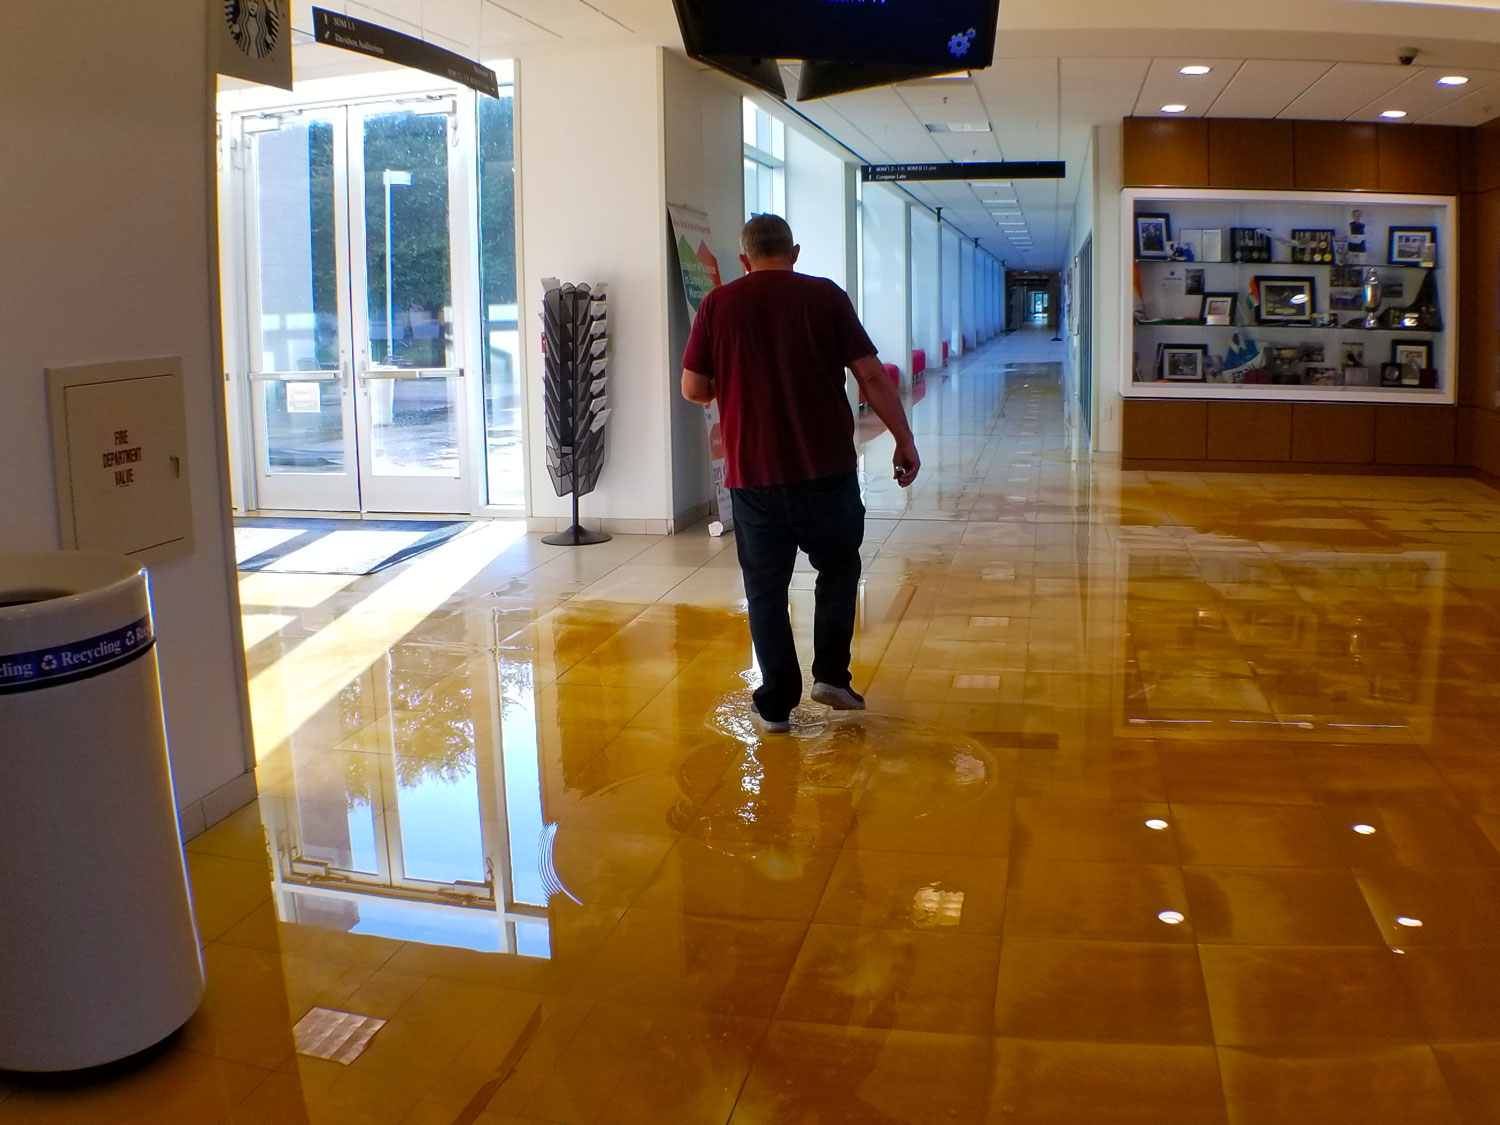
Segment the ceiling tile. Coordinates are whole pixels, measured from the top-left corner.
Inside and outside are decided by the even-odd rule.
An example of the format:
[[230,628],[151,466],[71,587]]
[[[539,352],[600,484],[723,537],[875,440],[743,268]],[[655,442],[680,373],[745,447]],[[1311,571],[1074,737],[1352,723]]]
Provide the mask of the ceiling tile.
[[1407,111],[1409,122],[1424,122],[1434,114],[1439,114],[1474,94],[1482,94],[1492,101],[1500,76],[1494,73],[1469,70],[1460,71],[1472,80],[1464,87],[1444,87],[1437,84],[1438,77],[1453,73],[1453,69],[1433,68],[1399,68],[1404,81],[1359,107],[1353,115],[1363,120],[1378,119],[1379,113],[1386,109],[1401,109]]
[[1210,109],[1207,116],[1226,118],[1274,118],[1326,73],[1333,64],[1327,62],[1288,60],[1261,60],[1251,59],[1242,66]]
[[1500,116],[1500,83],[1490,83],[1468,94],[1463,94],[1454,102],[1421,118],[1421,123],[1430,124],[1474,127],[1483,124]]
[[1410,76],[1410,70],[1397,65],[1340,63],[1336,64],[1281,112],[1280,117],[1297,119],[1341,121],[1354,116],[1361,108],[1399,86]]
[[[1240,59],[1208,59],[1187,57],[1183,58],[1160,58],[1153,60],[1134,102],[1134,114],[1141,116],[1158,115],[1164,105],[1181,104],[1188,107],[1183,116],[1203,117],[1244,64]],[[1181,67],[1192,64],[1208,65],[1213,69],[1206,75],[1189,77],[1179,74]]]
[[1062,63],[1063,89],[1062,108],[1064,119],[1081,119],[1096,123],[1125,116],[1134,105],[1151,66],[1151,59],[1133,58],[1122,59],[1091,58],[1087,59],[1064,59]]

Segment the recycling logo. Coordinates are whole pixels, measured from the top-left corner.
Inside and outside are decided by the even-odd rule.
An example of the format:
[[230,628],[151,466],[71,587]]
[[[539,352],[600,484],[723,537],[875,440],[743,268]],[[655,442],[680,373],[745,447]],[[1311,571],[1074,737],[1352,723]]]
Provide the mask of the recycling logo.
[[50,653],[43,656],[40,663],[43,670],[48,672],[55,671],[58,666],[58,661],[55,655]]
[[956,59],[967,55],[974,41],[977,37],[977,29],[971,28],[964,32],[953,35],[949,41],[949,51]]
[[281,38],[284,20],[284,0],[224,0],[224,14],[230,35],[238,47],[249,57],[260,59],[272,54]]

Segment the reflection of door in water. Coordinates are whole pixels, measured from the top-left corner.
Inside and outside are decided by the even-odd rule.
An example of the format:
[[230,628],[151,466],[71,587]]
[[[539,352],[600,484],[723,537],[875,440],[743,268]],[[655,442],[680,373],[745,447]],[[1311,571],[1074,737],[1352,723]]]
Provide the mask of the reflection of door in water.
[[249,368],[258,508],[412,512],[468,511],[465,400],[460,352],[462,301],[457,301],[450,217],[462,208],[468,187],[451,155],[456,110],[452,98],[440,98],[411,105],[346,107],[241,118],[241,140],[246,157],[245,204],[248,258]]

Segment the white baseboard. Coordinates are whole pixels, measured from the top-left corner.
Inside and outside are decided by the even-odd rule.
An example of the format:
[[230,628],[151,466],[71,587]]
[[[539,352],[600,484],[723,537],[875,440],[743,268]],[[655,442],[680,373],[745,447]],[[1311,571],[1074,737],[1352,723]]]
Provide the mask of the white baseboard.
[[247,771],[238,777],[214,790],[199,800],[179,808],[178,812],[182,838],[185,843],[256,799],[257,793],[254,771]]

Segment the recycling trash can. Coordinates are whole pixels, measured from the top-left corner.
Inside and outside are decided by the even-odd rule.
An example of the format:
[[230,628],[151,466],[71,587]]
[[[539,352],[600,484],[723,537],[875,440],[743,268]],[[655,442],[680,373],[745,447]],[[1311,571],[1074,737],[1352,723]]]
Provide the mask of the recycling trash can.
[[202,999],[205,981],[184,866],[162,714],[147,575],[139,564],[123,556],[78,552],[0,556],[0,1069],[37,1072],[81,1069],[119,1060],[158,1043],[185,1023]]

